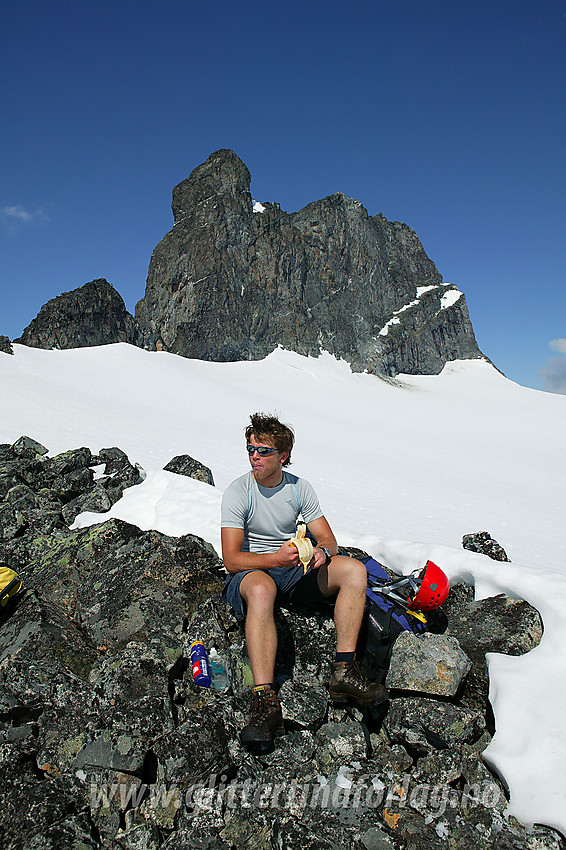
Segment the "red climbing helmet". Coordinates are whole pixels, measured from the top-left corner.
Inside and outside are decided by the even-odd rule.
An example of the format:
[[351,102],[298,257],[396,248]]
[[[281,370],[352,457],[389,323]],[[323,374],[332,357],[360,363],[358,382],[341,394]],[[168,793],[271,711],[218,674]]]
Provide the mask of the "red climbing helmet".
[[430,610],[434,609],[442,605],[446,600],[448,596],[450,588],[449,580],[442,570],[433,562],[428,560],[425,566],[418,576],[415,583],[418,587],[418,591],[411,601],[407,600],[409,609]]

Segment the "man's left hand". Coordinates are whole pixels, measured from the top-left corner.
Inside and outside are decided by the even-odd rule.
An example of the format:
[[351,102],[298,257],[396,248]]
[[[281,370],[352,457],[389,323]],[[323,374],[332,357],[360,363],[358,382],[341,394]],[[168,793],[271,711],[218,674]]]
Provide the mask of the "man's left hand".
[[309,569],[314,569],[318,568],[326,563],[327,557],[326,552],[318,547],[314,547],[313,552],[313,557],[309,565]]

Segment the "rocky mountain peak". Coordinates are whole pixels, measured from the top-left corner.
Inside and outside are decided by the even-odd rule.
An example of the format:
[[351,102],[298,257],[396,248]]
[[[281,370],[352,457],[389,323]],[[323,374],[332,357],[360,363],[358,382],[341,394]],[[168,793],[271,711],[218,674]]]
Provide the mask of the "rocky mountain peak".
[[214,153],[173,190],[174,227],[155,248],[149,267],[145,297],[137,304],[136,315],[147,347],[159,347],[188,357],[224,361],[263,358],[279,345],[315,357],[322,349],[347,360],[354,369],[389,375],[400,373],[438,373],[448,360],[480,357],[463,295],[454,286],[446,285],[412,229],[403,223],[389,221],[381,214],[371,217],[360,202],[339,192],[311,203],[296,213],[285,213],[277,203],[263,202],[263,212],[253,212],[249,170],[233,151],[221,150]]

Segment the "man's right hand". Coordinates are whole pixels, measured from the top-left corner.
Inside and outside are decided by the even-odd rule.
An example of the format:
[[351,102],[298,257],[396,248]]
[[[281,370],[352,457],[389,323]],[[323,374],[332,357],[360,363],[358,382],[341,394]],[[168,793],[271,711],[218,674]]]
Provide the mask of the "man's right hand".
[[275,554],[277,561],[276,566],[285,567],[294,567],[298,565],[299,561],[299,556],[298,549],[290,541],[286,541],[277,551]]

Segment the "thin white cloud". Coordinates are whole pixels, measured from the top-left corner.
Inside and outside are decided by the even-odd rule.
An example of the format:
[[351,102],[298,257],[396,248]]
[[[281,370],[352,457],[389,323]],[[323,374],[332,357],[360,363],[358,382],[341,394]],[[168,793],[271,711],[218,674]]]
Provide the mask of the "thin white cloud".
[[22,205],[7,205],[0,209],[0,215],[5,224],[9,227],[15,227],[27,225],[41,224],[48,220],[48,215],[43,207],[38,207],[32,211],[26,210]]
[[551,357],[545,367],[539,369],[542,381],[543,387],[546,391],[563,394],[566,394],[566,339],[556,339],[549,342],[549,347],[565,356],[561,357]]

